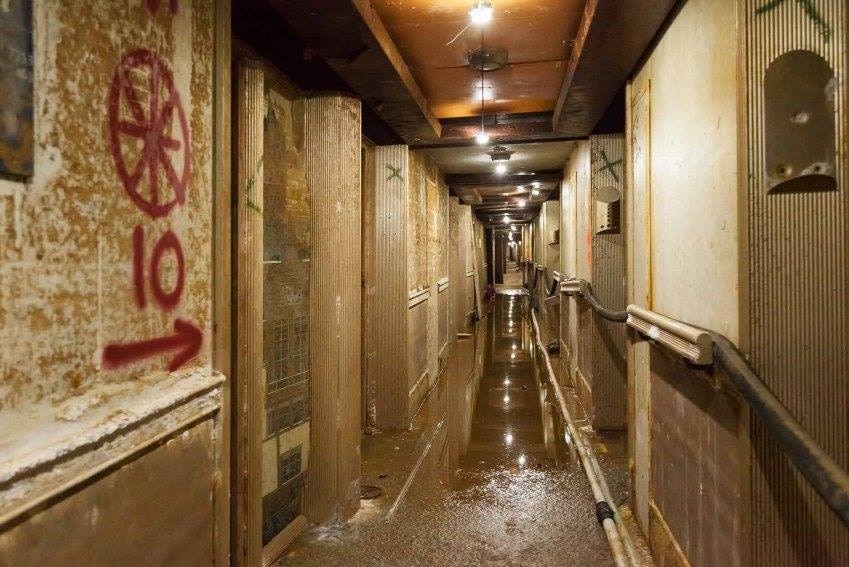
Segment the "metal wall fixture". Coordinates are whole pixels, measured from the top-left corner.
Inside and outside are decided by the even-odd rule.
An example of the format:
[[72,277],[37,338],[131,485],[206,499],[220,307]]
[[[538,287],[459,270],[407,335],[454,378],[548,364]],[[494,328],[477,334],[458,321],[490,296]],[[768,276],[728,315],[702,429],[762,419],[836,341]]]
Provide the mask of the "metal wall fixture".
[[628,314],[627,324],[649,339],[653,340],[686,358],[695,365],[703,366],[712,365],[714,360],[713,349],[713,339],[707,331],[698,328],[635,305],[629,305],[626,310]]
[[819,54],[805,50],[793,50],[778,56],[767,68],[764,79],[764,132],[766,180],[768,193],[789,193],[837,190],[836,170],[835,127],[836,80],[834,72],[828,62]]

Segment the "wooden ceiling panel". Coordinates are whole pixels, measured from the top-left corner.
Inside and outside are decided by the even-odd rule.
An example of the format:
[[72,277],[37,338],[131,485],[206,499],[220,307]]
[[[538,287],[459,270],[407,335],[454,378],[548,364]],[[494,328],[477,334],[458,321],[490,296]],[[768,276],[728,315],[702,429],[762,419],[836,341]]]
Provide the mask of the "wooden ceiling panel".
[[[485,113],[502,112],[508,113],[549,111],[554,108],[583,11],[585,0],[494,0],[494,18],[484,29],[485,45],[505,48],[508,52],[508,67],[486,74],[485,85],[491,86]],[[479,73],[468,67],[466,53],[481,46],[481,34],[478,28],[470,27],[449,45],[451,41],[469,22],[468,12],[472,4],[472,0],[372,0],[374,7],[421,87],[436,118],[452,118],[480,114],[479,96],[476,90],[480,83]]]

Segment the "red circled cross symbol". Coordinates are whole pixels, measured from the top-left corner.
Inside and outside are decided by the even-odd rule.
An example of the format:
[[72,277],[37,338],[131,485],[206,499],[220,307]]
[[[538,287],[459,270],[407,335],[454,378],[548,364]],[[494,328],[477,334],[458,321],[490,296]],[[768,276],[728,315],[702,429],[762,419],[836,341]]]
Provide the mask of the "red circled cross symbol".
[[[108,96],[108,121],[111,150],[119,178],[132,201],[143,211],[154,218],[167,215],[175,205],[184,203],[190,172],[190,145],[188,124],[179,94],[175,87],[172,75],[165,62],[149,49],[138,49],[125,55],[115,72]],[[177,120],[176,136],[171,133]],[[145,176],[147,180],[147,191],[143,190]]]

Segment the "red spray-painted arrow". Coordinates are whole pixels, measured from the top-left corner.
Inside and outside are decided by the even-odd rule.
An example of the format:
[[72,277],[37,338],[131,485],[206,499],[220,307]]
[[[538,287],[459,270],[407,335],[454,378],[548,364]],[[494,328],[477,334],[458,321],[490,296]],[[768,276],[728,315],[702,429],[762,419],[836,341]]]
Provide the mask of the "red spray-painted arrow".
[[102,358],[104,365],[109,368],[121,367],[162,353],[179,349],[179,351],[171,361],[168,367],[169,371],[175,371],[199,353],[203,337],[201,330],[188,321],[177,319],[174,323],[174,334],[169,336],[140,341],[126,343],[110,344],[104,348]]

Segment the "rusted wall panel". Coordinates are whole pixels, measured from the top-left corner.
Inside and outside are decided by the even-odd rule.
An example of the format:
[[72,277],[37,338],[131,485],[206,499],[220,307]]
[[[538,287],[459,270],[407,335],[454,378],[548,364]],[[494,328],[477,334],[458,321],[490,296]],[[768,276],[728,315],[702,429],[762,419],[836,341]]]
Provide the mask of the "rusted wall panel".
[[[845,409],[849,391],[849,365],[847,325],[847,252],[849,203],[849,162],[847,156],[849,123],[847,77],[847,3],[842,0],[822,0],[807,9],[797,4],[782,4],[764,8],[756,1],[743,2],[748,132],[748,226],[749,256],[747,280],[749,300],[748,313],[751,363],[768,387],[842,468],[849,468],[849,415]],[[833,92],[820,95],[832,97],[836,111],[837,191],[767,194],[765,151],[766,144],[764,75],[772,62],[783,53],[804,49],[822,55],[834,73]],[[780,451],[758,419],[752,417],[752,447],[752,557],[756,564],[849,564],[849,534]],[[785,85],[792,94],[796,85]]]
[[[125,382],[168,369],[174,353],[154,353],[130,366],[103,363],[104,346],[173,334],[175,319],[184,319],[208,338],[210,330],[211,262],[212,4],[202,1],[177,12],[148,9],[148,3],[72,2],[36,3],[33,16],[39,41],[35,55],[37,128],[34,176],[25,184],[0,179],[0,297],[4,298],[0,329],[5,351],[0,363],[0,408],[20,407],[32,402],[57,400],[84,392],[97,382]],[[149,174],[136,183],[120,173],[122,167],[131,171],[140,163],[136,154],[140,138],[124,132],[129,110],[127,95],[141,96],[140,105],[147,113],[155,102],[140,95],[151,76],[157,76],[163,97],[170,96],[175,109],[165,129],[178,143],[164,150],[176,176],[170,177],[154,163],[162,208],[151,206]],[[153,248],[169,229],[174,235],[163,256],[160,292],[155,297],[149,281]],[[133,281],[134,230],[142,230],[143,254],[138,255],[148,277]],[[182,250],[184,283],[178,294],[173,249]],[[203,340],[198,356],[186,362],[187,366],[208,366],[209,342]],[[132,74],[137,82],[123,91],[112,87]]]
[[406,145],[376,147],[375,161],[376,188],[375,205],[375,252],[376,276],[374,282],[376,300],[367,314],[367,320],[375,335],[375,369],[376,391],[374,424],[381,428],[405,427],[408,422],[408,389],[405,377],[407,354],[408,253],[406,204],[409,187],[409,151]]
[[[193,381],[211,380],[212,247],[214,2],[184,2],[174,11],[165,3],[55,0],[51,2],[12,2],[11,6],[31,4],[36,40],[34,54],[34,172],[25,182],[0,179],[0,417],[0,444],[4,460],[0,513],[5,514],[11,498],[24,505],[68,482],[68,459],[45,475],[17,467],[32,457],[50,465],[72,445],[75,458],[93,467],[115,456],[115,445],[103,445],[104,430],[121,431],[131,439],[122,449],[133,453],[144,440],[136,432],[159,425],[165,417],[149,410],[166,399],[189,403],[179,395]],[[217,418],[170,445],[161,457],[145,456],[138,470],[103,477],[3,537],[28,539],[12,555],[0,551],[0,561],[15,564],[130,564],[142,557],[165,563],[211,563],[214,511],[223,509],[213,490],[212,473],[227,475],[225,463],[217,462],[213,443],[223,435]],[[148,533],[141,524],[169,529],[168,535]],[[21,483],[33,481],[39,488],[35,493],[26,492]],[[203,457],[195,451],[194,441],[205,447]],[[94,421],[92,416],[107,408],[113,410]],[[165,350],[156,339],[172,340]],[[7,480],[18,477],[11,491]]]
[[738,543],[743,535],[742,507],[745,492],[740,482],[740,471],[747,465],[741,448],[747,437],[746,415],[742,403],[726,391],[715,388],[713,383],[718,377],[687,368],[682,362],[672,360],[667,353],[653,349],[651,356],[652,451],[651,472],[651,495],[678,544],[693,565],[743,564]]
[[[612,207],[618,226],[614,231],[597,234],[599,209],[605,205],[594,197],[602,192],[614,188],[621,194],[624,184],[624,140],[621,134],[599,136],[591,136],[591,189],[594,225],[591,247],[592,251],[591,281],[594,294],[605,307],[615,310],[624,310],[626,306],[625,293],[625,277],[624,230],[619,202]],[[624,429],[626,420],[626,384],[625,351],[626,329],[623,325],[605,320],[594,314],[592,326],[593,408],[591,419],[596,429]]]
[[213,515],[211,498],[214,471],[213,420],[205,420],[196,426],[89,485],[84,485],[60,502],[0,535],[0,565],[11,567],[27,565],[87,565],[91,566],[136,565],[213,565]]
[[320,522],[351,517],[359,507],[360,445],[361,275],[361,107],[358,100],[329,94],[304,100],[305,126],[304,143],[305,169],[311,197],[311,220],[312,254],[310,264],[310,319],[313,327],[310,336],[310,391],[312,406],[311,466],[307,488],[306,511],[311,520]]

